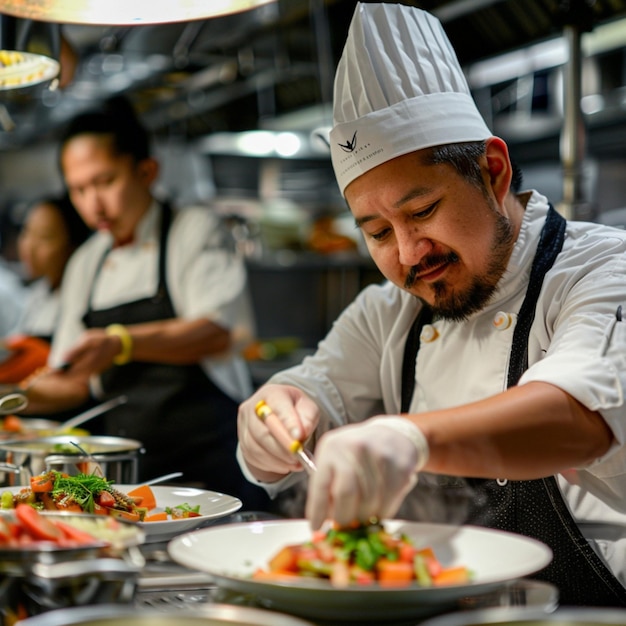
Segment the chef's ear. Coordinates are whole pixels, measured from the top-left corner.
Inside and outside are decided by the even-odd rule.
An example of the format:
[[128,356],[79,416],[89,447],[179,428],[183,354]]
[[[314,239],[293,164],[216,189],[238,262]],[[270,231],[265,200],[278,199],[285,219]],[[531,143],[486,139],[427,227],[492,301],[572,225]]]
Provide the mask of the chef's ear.
[[139,162],[137,166],[137,172],[140,180],[149,187],[157,178],[160,170],[158,161],[151,157],[149,157]]
[[486,157],[488,170],[489,182],[498,203],[502,203],[509,191],[512,179],[513,170],[506,143],[501,139],[497,137],[492,137],[486,140]]

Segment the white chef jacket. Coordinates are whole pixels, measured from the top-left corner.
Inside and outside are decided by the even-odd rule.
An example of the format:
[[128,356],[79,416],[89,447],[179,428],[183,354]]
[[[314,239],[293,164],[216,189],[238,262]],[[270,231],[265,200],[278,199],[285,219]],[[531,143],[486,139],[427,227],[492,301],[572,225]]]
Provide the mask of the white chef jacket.
[[[518,382],[543,381],[564,389],[589,409],[600,412],[613,432],[615,443],[608,452],[585,468],[574,469],[556,477],[572,513],[582,531],[621,582],[626,585],[626,359],[626,232],[593,223],[568,222],[563,249],[545,278],[529,338],[529,367]],[[366,287],[338,319],[325,339],[319,344],[317,352],[300,365],[273,376],[269,382],[295,385],[311,395],[321,407],[322,417],[315,437],[333,426],[361,421],[375,415],[400,413],[401,370],[406,337],[419,305],[414,297],[390,283]],[[410,410],[411,414],[461,405],[505,391],[513,333],[526,288],[539,237],[548,209],[547,199],[534,191],[528,201],[520,233],[495,298],[482,310],[463,322],[436,320],[424,329],[416,366],[416,387]],[[294,476],[265,487],[272,495],[301,477]],[[619,305],[624,305],[624,322],[618,322],[615,314]],[[252,480],[241,454],[237,453],[242,466]],[[503,318],[509,322],[494,324]]]
[[[207,318],[230,330],[235,343],[228,353],[203,359],[200,365],[213,382],[235,401],[240,401],[251,393],[252,387],[247,366],[239,355],[241,344],[254,337],[254,322],[244,262],[225,243],[225,232],[217,216],[207,207],[192,207],[174,211],[168,237],[166,277],[168,289],[177,317],[189,319]],[[85,328],[82,319],[88,308],[90,294],[92,309],[102,309],[152,296],[157,293],[160,221],[159,205],[155,200],[136,228],[134,240],[131,244],[111,249],[98,274],[98,265],[113,241],[109,232],[97,232],[72,255],[64,275],[61,297],[62,315],[53,341],[50,359],[52,365],[61,364],[66,351],[72,347]],[[96,283],[91,286],[97,273]],[[97,383],[91,386],[98,389]]]

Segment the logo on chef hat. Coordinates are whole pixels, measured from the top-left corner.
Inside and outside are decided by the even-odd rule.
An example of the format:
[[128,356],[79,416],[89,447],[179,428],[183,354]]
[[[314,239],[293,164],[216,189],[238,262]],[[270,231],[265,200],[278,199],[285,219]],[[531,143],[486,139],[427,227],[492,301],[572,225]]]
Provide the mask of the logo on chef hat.
[[354,152],[357,146],[357,131],[355,131],[351,139],[350,139],[344,143],[338,143],[338,146],[345,152],[350,153]]

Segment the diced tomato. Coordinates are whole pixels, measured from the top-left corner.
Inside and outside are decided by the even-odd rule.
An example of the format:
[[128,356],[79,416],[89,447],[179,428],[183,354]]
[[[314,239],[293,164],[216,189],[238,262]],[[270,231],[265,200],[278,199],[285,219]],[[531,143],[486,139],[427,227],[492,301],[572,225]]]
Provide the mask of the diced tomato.
[[111,507],[115,506],[116,502],[115,497],[108,491],[104,490],[99,493],[98,498],[98,503],[103,507]]
[[63,536],[62,531],[49,520],[39,513],[33,507],[23,504],[19,504],[15,510],[15,514],[18,520],[35,539],[55,541]]
[[399,547],[399,560],[404,561],[412,564],[417,550],[414,546],[406,542],[402,542]]
[[424,558],[428,572],[431,578],[435,578],[441,571],[443,569],[441,564],[437,558],[432,548],[430,547],[419,549],[417,553]]

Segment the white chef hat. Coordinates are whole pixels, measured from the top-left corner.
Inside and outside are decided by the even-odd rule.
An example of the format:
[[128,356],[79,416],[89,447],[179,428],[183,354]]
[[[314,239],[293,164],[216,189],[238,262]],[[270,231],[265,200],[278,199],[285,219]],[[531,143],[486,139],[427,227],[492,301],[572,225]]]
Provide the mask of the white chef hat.
[[492,136],[473,100],[455,53],[439,21],[424,10],[398,4],[358,3],[349,30],[346,43],[335,74],[333,116],[333,127],[330,133],[331,160],[342,195],[349,183],[367,171],[391,159],[423,148],[450,143],[484,140]]

